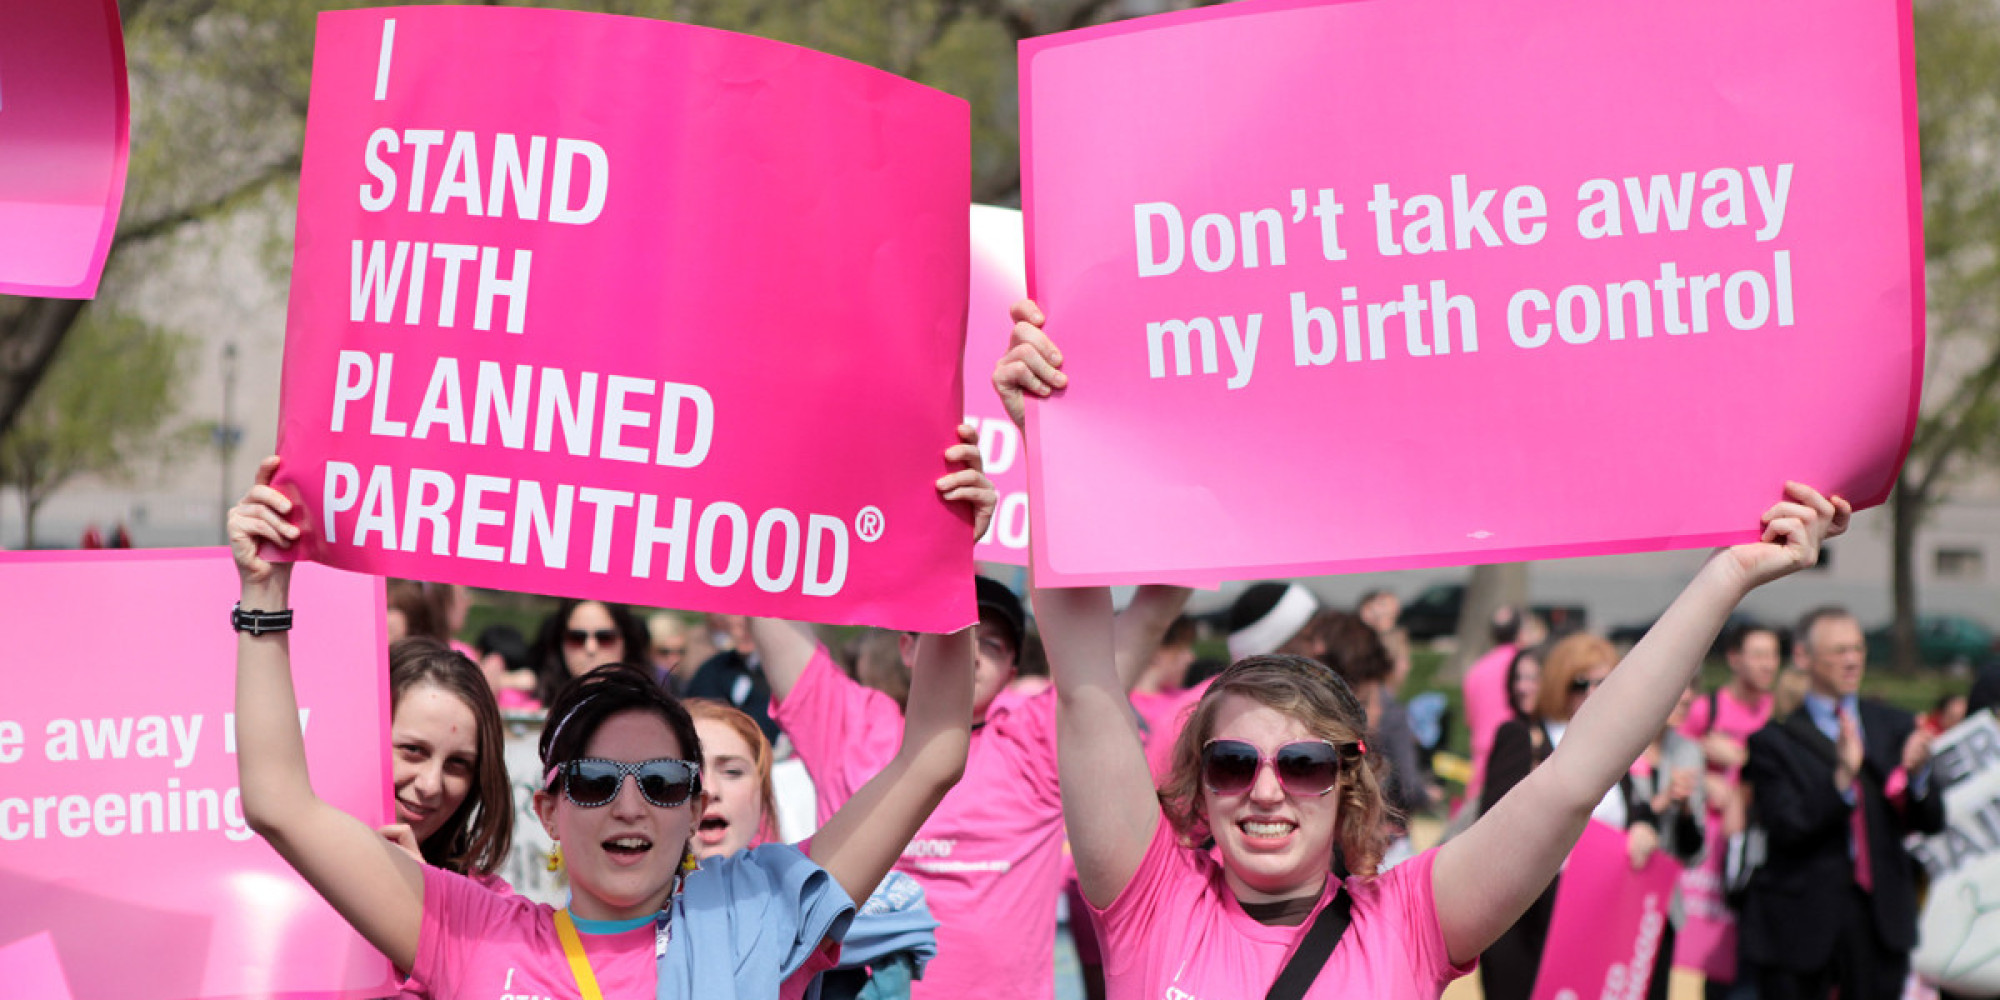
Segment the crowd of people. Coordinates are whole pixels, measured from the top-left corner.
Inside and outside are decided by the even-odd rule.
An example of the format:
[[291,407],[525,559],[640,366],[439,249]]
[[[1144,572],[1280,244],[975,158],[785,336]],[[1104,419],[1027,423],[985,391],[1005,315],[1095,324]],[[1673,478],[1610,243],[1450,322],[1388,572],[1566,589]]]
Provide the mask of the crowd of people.
[[[272,458],[229,522],[240,574],[237,728],[246,818],[403,975],[406,996],[1052,997],[1054,944],[1064,896],[1090,997],[1433,997],[1477,964],[1487,997],[1530,995],[1565,859],[1588,822],[1621,830],[1635,868],[1662,854],[1689,872],[1671,921],[1708,920],[1731,933],[1663,934],[1648,995],[1664,997],[1670,964],[1706,970],[1710,997],[1900,996],[1916,929],[1916,871],[1902,840],[1943,822],[1927,759],[1935,727],[1858,694],[1866,653],[1853,617],[1833,608],[1811,613],[1791,635],[1795,671],[1780,672],[1783,636],[1760,627],[1722,637],[1731,680],[1713,692],[1695,687],[1701,663],[1744,594],[1814,562],[1822,540],[1845,529],[1848,506],[1797,483],[1761,518],[1761,540],[1716,552],[1642,641],[1626,652],[1585,632],[1556,636],[1521,608],[1495,614],[1491,650],[1463,674],[1473,769],[1443,843],[1419,843],[1408,820],[1455,807],[1419,748],[1402,694],[1412,657],[1391,593],[1370,593],[1351,610],[1331,608],[1298,582],[1251,585],[1214,629],[1229,659],[1203,662],[1182,587],[1144,586],[1117,612],[1106,589],[1030,590],[1034,627],[1020,594],[989,578],[975,579],[979,623],[949,637],[875,632],[829,643],[810,624],[726,615],[650,614],[597,600],[563,600],[533,633],[492,625],[463,643],[469,595],[459,587],[396,581],[390,587],[395,824],[373,831],[312,795],[288,680],[289,568],[258,553],[299,539],[290,501],[270,487]],[[544,711],[534,809],[572,892],[562,909],[522,900],[495,873],[512,837],[513,809],[501,752],[501,712]],[[1023,303],[993,382],[1015,421],[1068,380],[1034,303]],[[797,758],[812,777],[818,831],[795,846],[779,837],[773,764]],[[976,538],[996,499],[969,434],[959,429],[939,498],[969,507]],[[1770,845],[1754,871],[1724,870],[1729,847],[1754,835]],[[1695,899],[1701,875],[1740,884],[1719,907]]]

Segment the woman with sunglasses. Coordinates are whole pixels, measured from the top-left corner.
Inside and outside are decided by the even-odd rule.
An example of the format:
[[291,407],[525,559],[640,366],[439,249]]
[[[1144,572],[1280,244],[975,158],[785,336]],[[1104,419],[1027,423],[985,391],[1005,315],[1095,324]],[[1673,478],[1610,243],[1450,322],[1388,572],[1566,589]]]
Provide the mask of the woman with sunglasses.
[[[491,1000],[502,995],[587,998],[778,997],[780,982],[841,936],[856,900],[866,899],[964,767],[970,738],[973,657],[970,631],[920,639],[902,745],[895,757],[820,828],[810,860],[790,846],[768,845],[696,869],[690,846],[701,808],[700,743],[689,712],[647,675],[618,664],[599,668],[566,687],[551,706],[539,749],[545,776],[534,806],[569,872],[572,900],[562,911],[485,889],[461,876],[423,865],[355,819],[317,798],[310,785],[289,668],[289,565],[260,558],[260,545],[286,549],[302,534],[287,518],[293,503],[270,486],[279,459],[261,464],[256,484],[229,516],[230,538],[243,586],[238,622],[278,627],[239,630],[236,707],[239,776],[245,818],[360,934],[436,999]],[[964,432],[944,457],[956,470],[937,483],[943,500],[969,504],[975,535],[984,530],[996,497]]]
[[644,625],[625,606],[590,600],[565,599],[543,620],[537,632],[531,658],[538,678],[536,697],[544,705],[552,704],[563,686],[598,666],[616,662],[641,663],[650,647],[650,636]]
[[[1156,795],[1113,664],[1110,595],[1104,588],[1036,591],[1034,601],[1057,689],[1062,798],[1082,892],[1101,920],[1109,999],[1262,997],[1285,972],[1296,997],[1436,998],[1534,900],[1554,875],[1597,804],[1657,733],[1731,608],[1752,588],[1814,563],[1822,539],[1845,528],[1847,506],[1794,483],[1762,519],[1762,540],[1716,553],[1646,638],[1571,722],[1561,747],[1462,835],[1380,875],[1382,791],[1361,736],[1366,723],[1360,706],[1338,678],[1311,661],[1280,656],[1247,658],[1226,668],[1203,696],[1174,750],[1172,773]],[[1068,383],[1038,307],[1027,301],[1015,306],[1013,343],[993,377],[1011,416],[1022,421],[1024,395],[1045,396]],[[1321,914],[1347,912],[1352,921],[1325,959],[1299,946]]]

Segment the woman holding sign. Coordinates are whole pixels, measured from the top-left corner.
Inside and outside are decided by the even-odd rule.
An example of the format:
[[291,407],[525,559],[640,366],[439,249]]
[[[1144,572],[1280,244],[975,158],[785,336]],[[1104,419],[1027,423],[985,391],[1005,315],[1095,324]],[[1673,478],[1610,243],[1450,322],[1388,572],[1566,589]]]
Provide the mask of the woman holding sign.
[[[1082,892],[1100,919],[1110,1000],[1157,1000],[1160,996],[1436,998],[1535,899],[1560,866],[1598,802],[1657,734],[1730,611],[1750,589],[1815,563],[1822,539],[1845,529],[1849,507],[1792,483],[1785,499],[1763,514],[1761,541],[1719,551],[1576,716],[1557,751],[1461,836],[1379,875],[1383,797],[1361,707],[1346,686],[1315,661],[1283,655],[1247,657],[1218,675],[1193,711],[1173,751],[1171,770],[1157,795],[1113,666],[1110,596],[1104,588],[1037,591],[1034,600],[1057,688],[1062,797]],[[1022,421],[1024,395],[1045,396],[1068,382],[1033,302],[1014,310],[1014,344],[996,367],[994,382],[1015,421]],[[1352,876],[1330,878],[1340,861]]]
[[[302,532],[285,518],[293,504],[269,485],[279,462],[264,461],[256,484],[229,516],[230,538],[244,589],[239,609],[236,713],[239,773],[246,819],[361,935],[437,997],[491,1000],[502,995],[608,997],[777,997],[780,983],[842,935],[857,900],[865,900],[964,767],[969,740],[973,661],[969,631],[921,639],[901,752],[815,836],[811,859],[788,846],[770,845],[697,867],[690,847],[702,808],[701,744],[687,709],[634,667],[602,666],[566,688],[551,708],[540,746],[545,775],[534,807],[559,849],[571,881],[572,903],[562,911],[486,890],[461,876],[422,864],[316,796],[310,785],[289,668],[289,564],[265,561],[259,546],[289,547]],[[937,484],[943,499],[971,505],[976,538],[991,514],[996,494],[978,467],[977,446],[961,443],[945,454],[959,468]]]

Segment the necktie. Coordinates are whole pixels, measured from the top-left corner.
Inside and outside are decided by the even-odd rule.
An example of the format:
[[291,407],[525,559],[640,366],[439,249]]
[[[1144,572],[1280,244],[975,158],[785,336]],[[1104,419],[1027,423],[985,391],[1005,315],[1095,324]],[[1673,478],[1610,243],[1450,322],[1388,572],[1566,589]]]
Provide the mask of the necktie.
[[[1865,815],[1865,790],[1862,786],[1861,776],[1857,774],[1854,781],[1855,804],[1850,814],[1851,835],[1854,853],[1855,881],[1864,892],[1872,893],[1873,887],[1872,868]],[[1837,717],[1844,721],[1848,716],[1844,708],[1838,711]]]

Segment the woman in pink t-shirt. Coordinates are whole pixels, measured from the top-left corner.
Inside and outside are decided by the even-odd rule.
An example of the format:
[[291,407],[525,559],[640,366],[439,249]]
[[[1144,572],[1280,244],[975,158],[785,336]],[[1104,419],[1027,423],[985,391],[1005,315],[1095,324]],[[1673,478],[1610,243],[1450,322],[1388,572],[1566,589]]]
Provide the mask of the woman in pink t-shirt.
[[[570,879],[572,902],[562,911],[484,890],[459,876],[426,865],[313,794],[288,666],[290,564],[266,561],[259,547],[289,548],[306,530],[286,520],[294,504],[270,485],[280,460],[262,462],[256,484],[229,516],[229,534],[241,581],[235,720],[244,817],[360,934],[434,997],[490,1000],[503,994],[598,997],[777,997],[779,983],[843,933],[856,900],[866,899],[964,767],[970,738],[973,658],[970,631],[920,639],[901,750],[818,831],[810,860],[791,847],[771,844],[689,872],[702,799],[699,739],[686,709],[645,675],[623,665],[601,667],[565,689],[551,709],[540,747],[546,774],[534,808],[559,850]],[[962,468],[938,481],[944,500],[969,504],[974,538],[983,531],[997,498],[978,466],[978,451],[964,428],[945,458]]]
[[[1718,552],[1576,717],[1556,753],[1458,838],[1378,875],[1384,805],[1373,757],[1363,745],[1364,712],[1343,683],[1313,661],[1285,656],[1248,657],[1225,670],[1203,695],[1177,744],[1168,781],[1156,794],[1113,662],[1110,596],[1103,588],[1036,591],[1033,598],[1057,690],[1062,798],[1082,892],[1102,921],[1109,1000],[1216,999],[1264,996],[1320,911],[1345,891],[1353,922],[1300,994],[1310,997],[1434,998],[1535,899],[1560,866],[1593,809],[1658,732],[1731,609],[1751,588],[1815,563],[1822,538],[1845,529],[1848,506],[1792,483],[1785,499],[1763,515],[1761,541]],[[993,377],[1011,416],[1022,421],[1024,395],[1046,396],[1068,384],[1036,305],[1016,305],[1013,344]],[[1340,861],[1352,875],[1330,878]]]

